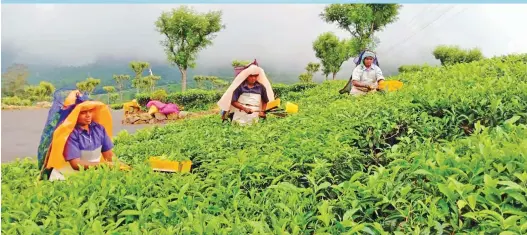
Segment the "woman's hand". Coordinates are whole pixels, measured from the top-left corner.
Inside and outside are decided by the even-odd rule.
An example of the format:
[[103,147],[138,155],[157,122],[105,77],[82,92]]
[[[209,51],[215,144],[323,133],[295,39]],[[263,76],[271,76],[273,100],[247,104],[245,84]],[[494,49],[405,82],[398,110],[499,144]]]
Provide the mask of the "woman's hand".
[[242,110],[248,114],[252,114],[254,112],[252,110],[248,108],[245,108]]
[[263,118],[267,117],[266,116],[266,113],[262,111],[260,113],[259,111],[259,116]]

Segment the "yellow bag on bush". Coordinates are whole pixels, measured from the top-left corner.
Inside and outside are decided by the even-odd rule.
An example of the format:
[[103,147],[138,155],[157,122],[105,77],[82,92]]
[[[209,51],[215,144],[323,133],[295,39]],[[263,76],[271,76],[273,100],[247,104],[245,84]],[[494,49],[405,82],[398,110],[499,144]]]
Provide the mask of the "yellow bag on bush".
[[155,113],[159,112],[158,108],[156,106],[152,105],[149,110],[148,113],[149,115],[153,115]]

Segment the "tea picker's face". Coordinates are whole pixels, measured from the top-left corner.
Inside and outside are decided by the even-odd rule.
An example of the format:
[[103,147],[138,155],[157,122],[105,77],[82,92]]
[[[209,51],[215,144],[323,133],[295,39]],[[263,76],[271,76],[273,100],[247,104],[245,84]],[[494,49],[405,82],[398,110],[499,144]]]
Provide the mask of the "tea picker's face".
[[252,85],[253,84],[257,81],[258,75],[249,75],[247,78],[247,82]]
[[364,64],[366,67],[370,67],[371,66],[373,61],[373,57],[366,57],[364,60]]
[[79,113],[77,123],[80,125],[89,125],[92,121],[93,114],[93,110],[84,110],[86,111],[82,111]]

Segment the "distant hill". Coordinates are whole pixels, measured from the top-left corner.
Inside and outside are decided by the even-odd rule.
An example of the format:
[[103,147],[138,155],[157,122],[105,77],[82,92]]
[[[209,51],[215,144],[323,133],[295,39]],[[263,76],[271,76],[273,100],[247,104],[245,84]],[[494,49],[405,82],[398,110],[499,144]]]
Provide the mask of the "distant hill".
[[[99,61],[92,64],[80,66],[57,66],[33,64],[26,64],[30,71],[30,75],[27,81],[31,84],[37,84],[41,81],[48,81],[54,84],[57,88],[74,87],[77,82],[84,80],[88,77],[93,77],[101,80],[101,86],[100,84],[94,93],[104,93],[102,86],[115,85],[113,78],[113,74],[127,74],[133,77],[134,75],[128,65],[129,61],[119,60],[109,60],[107,61]],[[155,75],[162,76],[158,83],[159,86],[168,85],[177,85],[181,84],[181,74],[178,68],[162,63],[151,63],[152,70]],[[229,81],[233,79],[234,72],[232,67],[214,67],[206,68],[203,66],[195,70],[189,69],[187,77],[189,86],[194,86],[193,76],[198,75],[208,75],[217,76],[225,80]],[[265,68],[268,75],[274,82],[291,83],[297,80],[297,75],[291,74],[285,74],[273,73],[272,68]],[[10,66],[4,63],[4,58],[2,58],[2,70],[5,71]],[[144,75],[148,75],[148,71],[145,71]],[[129,82],[127,88],[131,88]]]

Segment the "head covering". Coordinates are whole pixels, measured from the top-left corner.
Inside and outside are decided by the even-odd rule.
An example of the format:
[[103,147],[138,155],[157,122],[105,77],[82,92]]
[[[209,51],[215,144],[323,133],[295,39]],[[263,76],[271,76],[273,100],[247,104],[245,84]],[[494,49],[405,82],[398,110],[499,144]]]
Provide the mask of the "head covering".
[[375,53],[369,50],[365,50],[360,53],[359,56],[354,59],[354,62],[356,66],[363,64],[365,58],[370,56],[373,57],[373,64],[376,64],[374,65],[379,66],[378,58],[377,58]]
[[227,111],[233,108],[231,104],[234,90],[242,84],[246,80],[249,75],[258,75],[257,82],[264,86],[266,90],[268,98],[269,98],[269,102],[274,100],[274,93],[272,89],[271,85],[265,74],[264,70],[256,65],[252,64],[246,68],[238,74],[235,78],[232,83],[217,103],[221,110]]
[[373,57],[371,58],[375,59],[375,54],[373,52],[367,51],[363,54],[362,60],[362,64],[364,64],[364,60],[368,57]]
[[51,109],[48,115],[48,120],[45,126],[39,147],[38,164],[41,170],[41,177],[45,170],[56,168],[61,168],[68,164],[63,155],[63,151],[67,140],[77,124],[78,115],[83,111],[89,110],[93,110],[93,121],[103,126],[109,136],[113,136],[113,130],[111,112],[108,106],[102,102],[90,100],[87,96],[83,96],[77,89],[69,93],[64,100],[56,91],[54,98],[54,107],[57,109]]

